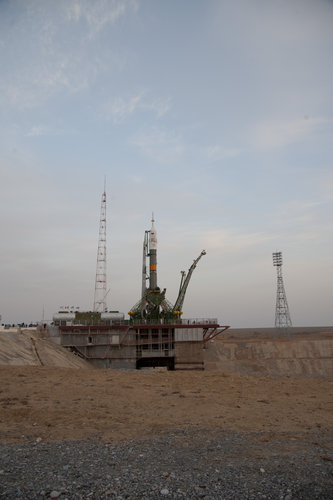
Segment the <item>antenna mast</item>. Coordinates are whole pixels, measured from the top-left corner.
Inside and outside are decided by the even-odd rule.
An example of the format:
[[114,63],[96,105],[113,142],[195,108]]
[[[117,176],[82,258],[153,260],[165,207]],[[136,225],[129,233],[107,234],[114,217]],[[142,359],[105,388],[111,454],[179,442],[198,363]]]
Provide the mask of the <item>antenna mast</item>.
[[94,302],[93,311],[96,312],[107,312],[106,297],[107,293],[106,272],[106,182],[104,179],[104,191],[102,195],[100,215],[99,234],[97,257],[96,275],[95,284]]
[[287,328],[292,326],[288,305],[287,299],[284,287],[282,273],[282,252],[276,252],[272,254],[273,256],[273,266],[277,268],[277,294],[276,301],[275,324],[275,328]]

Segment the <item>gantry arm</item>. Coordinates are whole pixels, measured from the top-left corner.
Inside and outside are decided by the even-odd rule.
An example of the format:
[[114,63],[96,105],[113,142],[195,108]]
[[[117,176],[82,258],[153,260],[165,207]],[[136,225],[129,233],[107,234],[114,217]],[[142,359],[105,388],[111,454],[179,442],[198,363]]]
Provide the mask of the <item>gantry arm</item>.
[[193,263],[189,269],[187,274],[183,271],[181,272],[182,276],[181,281],[179,292],[177,299],[173,308],[173,311],[178,313],[182,311],[182,309],[184,301],[187,288],[193,272],[197,264],[201,258],[201,257],[207,253],[204,249],[200,254],[197,259],[195,259]]

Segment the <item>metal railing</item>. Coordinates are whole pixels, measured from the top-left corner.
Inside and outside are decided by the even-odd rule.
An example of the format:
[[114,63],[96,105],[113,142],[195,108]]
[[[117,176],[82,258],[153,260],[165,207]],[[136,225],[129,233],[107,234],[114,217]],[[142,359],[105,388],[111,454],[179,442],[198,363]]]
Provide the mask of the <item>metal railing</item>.
[[93,324],[89,320],[73,321],[60,322],[59,326],[100,326],[104,327],[111,326],[124,326],[157,325],[203,325],[218,325],[218,321],[217,318],[195,318],[169,319],[162,318],[158,319],[149,319],[151,320],[143,319],[117,320],[114,321],[110,320],[101,320]]

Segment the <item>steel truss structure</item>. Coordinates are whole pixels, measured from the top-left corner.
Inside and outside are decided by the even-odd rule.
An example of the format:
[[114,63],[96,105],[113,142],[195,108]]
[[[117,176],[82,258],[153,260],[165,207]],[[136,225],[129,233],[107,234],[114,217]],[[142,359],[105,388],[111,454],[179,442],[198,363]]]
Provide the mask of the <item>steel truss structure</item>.
[[99,234],[97,256],[97,258],[94,299],[93,312],[103,312],[107,311],[106,299],[107,291],[106,262],[106,192],[104,187],[104,191],[102,195],[100,215]]
[[284,286],[282,274],[282,252],[274,252],[273,255],[273,266],[277,268],[277,294],[276,299],[275,322],[275,327],[284,329],[288,328],[292,326],[287,299]]

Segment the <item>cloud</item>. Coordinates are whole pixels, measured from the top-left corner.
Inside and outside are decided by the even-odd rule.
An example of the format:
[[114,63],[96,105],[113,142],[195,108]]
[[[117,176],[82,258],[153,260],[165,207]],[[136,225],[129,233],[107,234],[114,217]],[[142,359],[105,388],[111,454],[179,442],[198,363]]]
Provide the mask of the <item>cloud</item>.
[[93,6],[89,0],[76,0],[67,6],[67,19],[70,21],[78,22],[84,19],[87,24],[89,29],[89,38],[94,38],[107,24],[113,24],[117,21],[129,11],[137,11],[139,6],[138,1],[134,0],[95,0]]
[[235,252],[240,252],[254,246],[263,244],[265,242],[272,241],[278,237],[272,234],[260,232],[249,233],[245,233],[233,231],[229,231],[222,229],[217,229],[215,230],[207,231],[202,236],[202,241],[207,249],[223,249],[223,254],[232,254]]
[[[41,54],[36,58],[30,58],[27,50],[27,59],[31,59],[28,65],[25,59],[16,67],[10,69],[0,83],[0,105],[6,107],[10,106],[15,108],[26,109],[30,109],[41,106],[51,98],[63,92],[73,95],[88,90],[97,77],[105,71],[106,67],[99,57],[95,57],[92,59],[85,58],[77,49],[77,47],[73,47],[67,53],[61,50],[52,50],[50,54]],[[36,46],[34,50],[38,53],[43,42],[41,40],[40,45]]]
[[159,119],[168,112],[170,100],[152,99],[146,98],[144,90],[131,97],[126,99],[118,96],[102,108],[117,123],[123,120],[137,111],[151,111],[156,114]]
[[[96,0],[93,5],[85,0],[60,0],[56,2],[27,2],[24,9],[17,3],[13,2],[12,12],[16,12],[15,21],[0,15],[0,31],[1,35],[0,52],[3,76],[0,83],[0,105],[26,109],[39,107],[52,97],[62,92],[71,94],[87,91],[98,77],[110,71],[123,67],[124,61],[121,50],[106,46],[101,50],[99,46],[100,40],[98,36],[103,28],[115,23],[126,13],[137,10],[137,2],[133,0]],[[82,20],[88,26],[82,26]]]
[[170,132],[153,127],[151,130],[138,132],[131,140],[131,144],[138,148],[143,154],[160,163],[173,164],[177,162],[183,153],[183,147],[180,136],[176,133]]
[[136,184],[141,184],[143,181],[143,177],[135,174],[128,174],[127,177],[129,183]]
[[24,134],[25,137],[33,137],[50,136],[54,137],[55,136],[59,136],[73,134],[74,132],[73,130],[63,129],[50,128],[50,127],[43,125],[35,125],[31,127],[29,131]]
[[212,145],[205,148],[202,151],[204,155],[208,160],[213,161],[213,162],[236,157],[241,153],[241,150],[236,148],[229,148],[222,146],[215,144],[217,145]]
[[317,175],[317,182],[321,195],[321,199],[325,202],[329,202],[333,201],[333,172],[332,163],[331,163],[327,165],[326,172],[320,175]]
[[305,201],[301,200],[291,200],[286,203],[281,207],[280,208],[279,212],[281,215],[285,215],[286,216],[291,214],[289,213],[302,213],[302,214],[316,207],[323,205],[326,202],[322,200],[314,200],[310,201],[310,200]]
[[280,2],[265,2],[265,9],[260,2],[254,2],[250,0],[239,0],[235,2],[216,2],[212,11],[212,29],[216,37],[223,40],[233,35],[234,43],[231,50],[241,47],[247,52],[255,52],[255,56],[267,58],[272,49],[277,50],[293,47],[316,44],[321,38],[331,41],[332,9],[332,2],[325,0],[295,0],[291,2],[284,0]]
[[280,148],[298,142],[304,142],[315,133],[319,131],[321,127],[330,122],[326,117],[316,117],[310,118],[306,116],[302,118],[268,121],[264,121],[255,125],[252,134],[252,144],[257,149],[271,149]]
[[[329,198],[325,199],[324,198],[319,200],[309,200],[305,201],[301,200],[291,200],[284,204],[280,206],[277,213],[279,218],[284,220],[284,224],[288,225],[293,224],[296,222],[301,225],[302,222],[306,224],[313,222],[317,220],[318,223],[323,222],[326,218],[323,214],[326,210],[327,205],[329,205],[331,201]],[[326,212],[329,213],[329,210]]]
[[34,126],[30,129],[31,130],[24,135],[27,137],[37,137],[47,135],[49,135],[46,127],[40,125],[38,126]]
[[319,200],[310,200],[306,201],[300,200],[292,200],[280,206],[278,210],[272,218],[272,224],[277,223],[279,227],[283,226],[283,234],[288,236],[289,241],[297,241],[302,240],[322,242],[331,240],[332,230],[332,223],[330,215],[331,211],[330,202],[329,198]]

